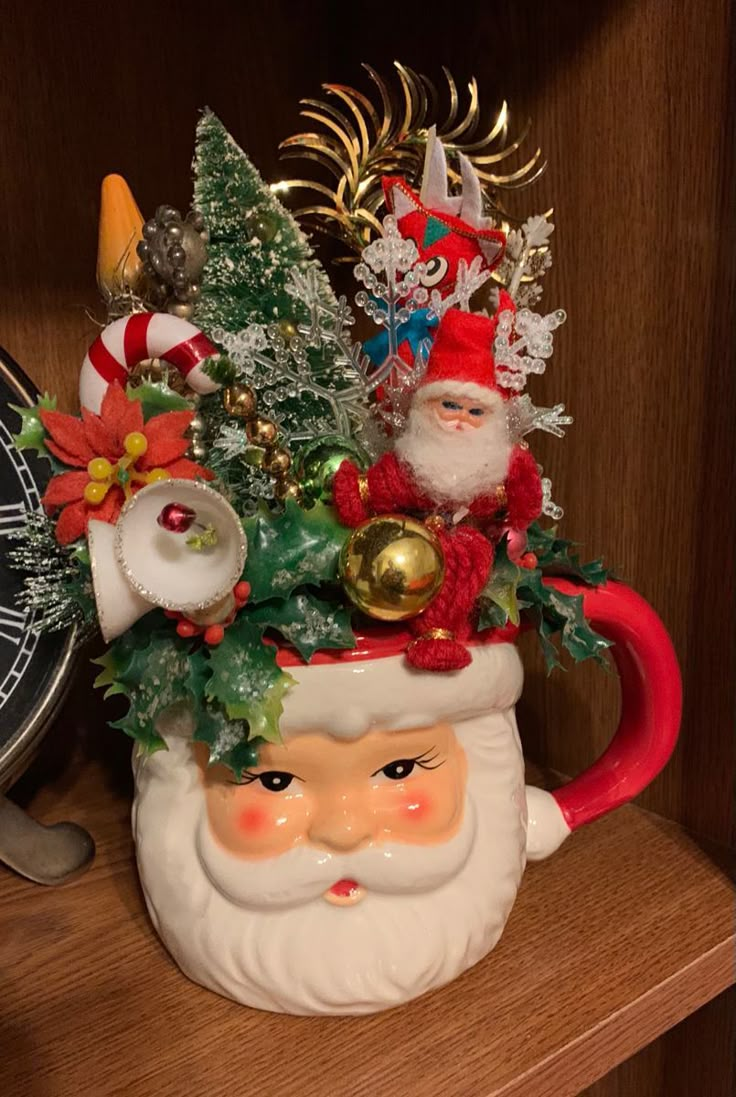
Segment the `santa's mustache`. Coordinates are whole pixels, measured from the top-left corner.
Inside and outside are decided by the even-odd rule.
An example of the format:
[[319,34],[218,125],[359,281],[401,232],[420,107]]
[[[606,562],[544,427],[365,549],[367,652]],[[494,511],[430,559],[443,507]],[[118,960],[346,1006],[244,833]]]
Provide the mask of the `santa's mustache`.
[[472,801],[466,800],[463,820],[459,830],[450,840],[434,845],[422,845],[411,843],[383,843],[345,854],[333,852],[310,845],[298,846],[276,857],[253,859],[238,857],[228,852],[212,834],[206,812],[202,812],[197,829],[197,850],[202,867],[214,885],[235,904],[253,909],[286,908],[303,904],[318,898],[340,879],[352,880],[369,891],[394,894],[424,892],[434,890],[456,875],[467,861],[475,839],[476,821]]

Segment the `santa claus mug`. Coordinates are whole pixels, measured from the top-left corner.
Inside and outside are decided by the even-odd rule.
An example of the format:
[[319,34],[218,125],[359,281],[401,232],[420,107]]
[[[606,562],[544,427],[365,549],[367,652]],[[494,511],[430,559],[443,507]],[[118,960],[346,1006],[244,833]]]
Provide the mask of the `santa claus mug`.
[[410,668],[402,653],[408,638],[398,629],[382,627],[351,651],[319,653],[308,667],[286,650],[279,657],[296,681],[284,700],[283,743],[262,748],[258,766],[238,784],[224,767],[209,766],[190,739],[197,713],[173,710],[160,726],[170,748],[135,764],[136,788],[133,821],[141,881],[153,923],[177,963],[192,980],[248,1006],[297,1014],[363,1014],[395,1006],[442,985],[482,959],[499,940],[527,861],[550,856],[573,830],[633,798],[660,772],[675,746],[681,710],[680,676],[672,645],[658,616],[635,592],[615,581],[593,590],[562,580],[550,581],[564,593],[583,593],[585,611],[594,627],[612,641],[622,692],[622,716],[611,745],[593,767],[553,793],[526,786],[514,707],[522,688],[522,666],[510,632],[484,633],[471,642],[472,662],[467,668],[442,675]]

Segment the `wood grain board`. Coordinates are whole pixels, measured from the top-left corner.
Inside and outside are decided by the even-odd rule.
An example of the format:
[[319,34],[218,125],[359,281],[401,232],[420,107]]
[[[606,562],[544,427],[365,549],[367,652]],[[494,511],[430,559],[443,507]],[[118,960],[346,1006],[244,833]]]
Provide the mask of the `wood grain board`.
[[395,1097],[429,1097],[570,1097],[722,991],[736,980],[732,886],[713,856],[675,825],[635,808],[627,808],[577,833],[550,861],[529,867],[501,943],[488,958],[451,985],[401,1009],[364,1019],[292,1018],[243,1009],[188,982],[169,959],[148,921],[132,860],[128,797],[103,751],[102,761],[72,764],[30,804],[37,817],[50,822],[68,813],[91,830],[98,844],[98,859],[88,875],[61,890],[43,890],[4,872],[0,877],[0,1052],[3,1097],[110,1097],[123,1093],[130,1097],[229,1097],[233,1093],[263,1097]]

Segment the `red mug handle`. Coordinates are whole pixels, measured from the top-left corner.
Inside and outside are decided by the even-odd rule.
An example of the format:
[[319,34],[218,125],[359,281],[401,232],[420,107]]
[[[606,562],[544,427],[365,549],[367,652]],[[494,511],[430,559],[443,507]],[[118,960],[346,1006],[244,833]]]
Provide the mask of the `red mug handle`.
[[677,742],[682,708],[682,687],[678,661],[670,638],[661,620],[648,603],[627,585],[611,580],[601,587],[588,587],[562,578],[548,578],[544,583],[568,595],[582,595],[585,614],[594,629],[613,643],[611,652],[619,673],[622,698],[621,716],[618,727],[608,748],[588,769],[552,793],[571,832],[636,797],[658,775],[670,757]]

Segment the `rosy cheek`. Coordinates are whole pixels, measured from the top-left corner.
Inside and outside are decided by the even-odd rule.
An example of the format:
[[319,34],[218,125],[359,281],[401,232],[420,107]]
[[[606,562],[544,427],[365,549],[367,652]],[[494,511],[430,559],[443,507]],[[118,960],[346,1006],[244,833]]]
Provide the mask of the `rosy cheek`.
[[431,798],[424,793],[406,795],[403,799],[401,807],[401,813],[402,817],[406,822],[413,823],[419,823],[424,822],[431,816],[433,809],[433,804]]
[[261,833],[268,828],[271,821],[268,813],[263,809],[256,807],[247,807],[241,811],[237,817],[237,826],[244,834],[253,835]]

